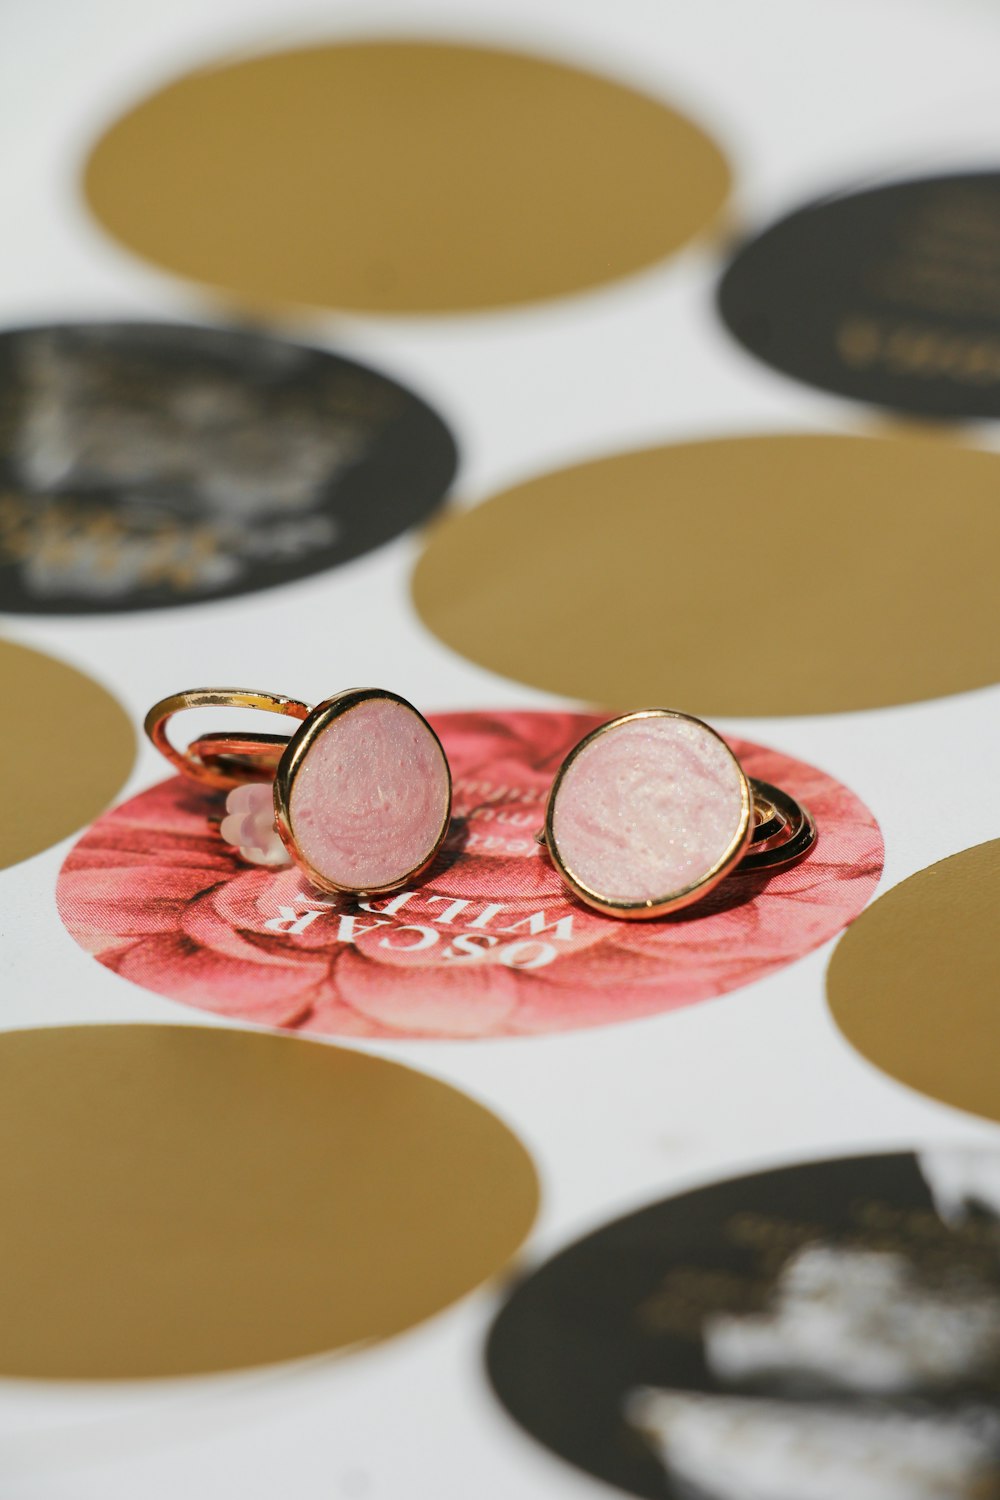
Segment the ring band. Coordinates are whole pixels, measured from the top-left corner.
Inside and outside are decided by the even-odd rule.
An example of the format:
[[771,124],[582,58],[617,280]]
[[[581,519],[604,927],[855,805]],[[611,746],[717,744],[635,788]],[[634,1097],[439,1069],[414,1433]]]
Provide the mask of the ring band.
[[[191,689],[171,695],[154,704],[145,717],[144,729],[151,742],[173,766],[187,776],[204,784],[226,790],[260,779],[267,772],[259,759],[242,773],[235,764],[228,772],[219,764],[229,753],[238,759],[241,754],[252,757],[254,748],[264,745],[285,747],[288,742],[279,736],[251,735],[236,736],[207,735],[189,745],[186,751],[178,750],[167,737],[167,726],[172,718],[185,710],[210,707],[255,709],[288,716],[298,721],[305,721],[312,711],[310,705],[283,695],[232,688]],[[214,754],[204,758],[201,752],[205,746],[214,747]],[[277,765],[276,759],[268,774],[274,776]]]

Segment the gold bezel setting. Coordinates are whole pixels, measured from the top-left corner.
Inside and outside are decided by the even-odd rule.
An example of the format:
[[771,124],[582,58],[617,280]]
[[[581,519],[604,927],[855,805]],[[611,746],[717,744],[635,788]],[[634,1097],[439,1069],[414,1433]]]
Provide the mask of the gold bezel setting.
[[[550,790],[545,813],[544,839],[553,863],[568,886],[579,899],[603,914],[629,920],[652,919],[682,909],[700,899],[716,886],[741,860],[750,842],[753,829],[753,795],[748,779],[736,757],[721,736],[702,720],[676,710],[655,708],[634,711],[617,717],[591,731],[576,744],[563,761]],[[741,807],[739,823],[731,841],[721,857],[703,877],[680,890],[656,899],[633,901],[610,897],[591,888],[576,875],[560,854],[554,830],[555,811],[559,792],[566,775],[581,753],[598,739],[631,722],[653,718],[671,718],[694,724],[711,735],[723,745],[738,773],[741,791]]]
[[[427,721],[408,700],[388,690],[369,688],[358,688],[343,691],[317,705],[290,739],[278,763],[274,779],[275,825],[286,850],[315,886],[331,894],[381,895],[398,890],[427,870],[439,852],[450,825],[452,789],[450,768],[440,739]],[[432,849],[422,861],[389,884],[362,888],[340,885],[315,867],[305,856],[295,840],[291,801],[294,783],[314,743],[335,720],[362,704],[374,700],[389,700],[414,713],[432,737],[440,752],[447,780],[447,794],[443,819]]]

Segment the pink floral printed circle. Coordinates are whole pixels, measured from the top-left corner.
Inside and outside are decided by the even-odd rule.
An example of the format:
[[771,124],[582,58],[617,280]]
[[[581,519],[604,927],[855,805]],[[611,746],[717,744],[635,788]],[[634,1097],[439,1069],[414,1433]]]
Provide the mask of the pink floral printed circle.
[[671,1010],[738,988],[798,958],[841,931],[868,903],[882,870],[882,840],[872,813],[845,787],[805,763],[741,740],[730,742],[749,775],[779,784],[810,806],[821,834],[809,859],[770,877],[735,873],[696,906],[655,921],[633,924],[601,916],[570,899],[534,834],[541,824],[547,790],[564,755],[602,717],[560,712],[469,712],[432,716],[453,768],[455,818],[445,849],[430,874],[408,891],[370,901],[322,896],[294,868],[277,871],[245,865],[218,833],[225,799],[179,776],[153,787],[100,818],[69,853],[57,884],[59,911],[73,938],[109,969],[151,991],[218,1014],[305,1033],[367,1037],[480,1038],[539,1034],[608,1024]]

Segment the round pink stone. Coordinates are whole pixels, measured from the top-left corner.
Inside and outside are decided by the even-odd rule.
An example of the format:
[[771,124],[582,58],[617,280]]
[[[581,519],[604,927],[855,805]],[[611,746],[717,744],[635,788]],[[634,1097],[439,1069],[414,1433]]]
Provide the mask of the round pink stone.
[[427,725],[413,709],[390,699],[376,698],[363,701],[334,718],[312,743],[293,780],[289,802],[290,823],[296,844],[311,866],[332,883],[347,890],[370,891],[398,884],[428,859],[437,843],[449,809],[449,778],[443,751]]
[[577,755],[561,782],[553,811],[553,836],[560,858],[576,879],[596,895],[614,902],[665,902],[705,877],[725,855],[739,829],[742,816],[742,780],[737,761],[727,747],[706,727],[684,718],[663,716],[631,720],[599,736]]

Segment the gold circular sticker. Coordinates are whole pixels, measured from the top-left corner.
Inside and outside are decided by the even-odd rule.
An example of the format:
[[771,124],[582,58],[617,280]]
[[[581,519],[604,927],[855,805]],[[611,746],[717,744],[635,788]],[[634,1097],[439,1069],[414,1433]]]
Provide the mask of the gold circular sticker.
[[162,1377],[242,1367],[355,1346],[390,1336],[437,1312],[492,1274],[514,1253],[530,1227],[537,1205],[536,1176],[526,1151],[496,1117],[450,1086],[383,1059],[323,1044],[227,1029],[149,1025],[102,1025],[10,1032],[0,1038],[0,1135],[18,1145],[0,1158],[5,1233],[0,1241],[0,1375],[21,1377],[100,1378]]
[[78,670],[47,655],[9,641],[0,641],[0,698],[10,710],[10,723],[4,738],[3,762],[6,784],[10,792],[0,826],[0,868],[6,868],[47,849],[96,817],[118,792],[130,773],[136,752],[135,732],[127,713],[106,690]]
[[945,1103],[1000,1121],[1000,1078],[996,1062],[1000,1041],[1000,839],[964,851],[920,871],[879,898],[846,933],[834,953],[828,972],[827,993],[833,1017],[851,1044],[877,1066],[906,1085]]
[[995,583],[1000,550],[1000,456],[929,438],[785,435],[726,439],[625,452],[530,479],[434,527],[414,575],[413,596],[422,619],[447,645],[490,670],[540,689],[614,709],[663,704],[701,715],[785,715],[860,710],[926,699],[992,684],[1000,678],[1000,592]]
[[730,192],[730,170],[719,149],[697,126],[662,102],[621,84],[546,58],[473,46],[411,40],[371,41],[313,46],[206,67],[172,82],[113,124],[94,148],[85,172],[85,194],[98,220],[137,254],[182,276],[213,285],[258,308],[295,304],[389,313],[453,312],[533,301],[582,290],[648,266],[674,251],[714,220]]

